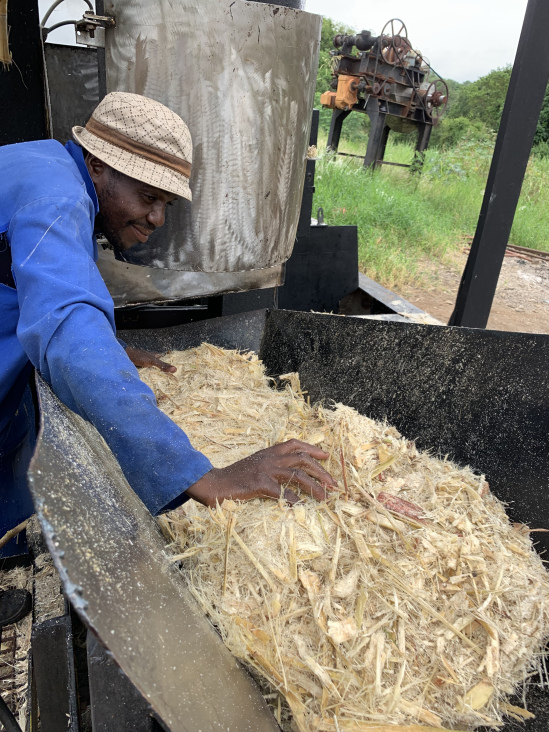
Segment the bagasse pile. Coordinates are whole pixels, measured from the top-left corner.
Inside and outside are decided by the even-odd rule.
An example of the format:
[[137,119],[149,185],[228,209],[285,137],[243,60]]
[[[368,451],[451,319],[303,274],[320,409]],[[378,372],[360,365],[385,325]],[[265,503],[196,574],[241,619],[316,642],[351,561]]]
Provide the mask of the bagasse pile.
[[269,682],[267,695],[285,728],[305,731],[416,730],[427,726],[466,729],[482,725],[498,726],[506,714],[527,719],[528,712],[505,702],[506,696],[543,663],[543,641],[549,634],[549,582],[541,560],[532,548],[527,527],[512,525],[482,476],[422,453],[389,425],[373,421],[344,406],[310,406],[301,391],[297,373],[284,376],[285,389],[274,390],[255,354],[241,354],[204,344],[199,349],[169,354],[167,359],[179,368],[175,376],[146,368],[141,376],[154,390],[161,408],[185,430],[195,446],[220,468],[263,448],[294,437],[322,447],[331,455],[324,467],[339,480],[339,490],[321,504],[308,498],[292,509],[281,500],[227,501],[213,511],[191,501],[164,520],[191,591],[220,632],[230,650]]

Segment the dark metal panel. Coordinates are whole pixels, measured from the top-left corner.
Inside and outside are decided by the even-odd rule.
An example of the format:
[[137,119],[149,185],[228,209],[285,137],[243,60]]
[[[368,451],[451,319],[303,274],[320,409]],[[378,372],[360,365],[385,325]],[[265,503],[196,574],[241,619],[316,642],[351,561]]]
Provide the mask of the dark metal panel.
[[549,76],[549,54],[546,47],[549,30],[549,3],[545,0],[529,0],[500,126],[477,228],[461,283],[450,324],[476,328],[486,328],[528,161]]
[[195,301],[189,301],[171,306],[167,304],[141,306],[115,309],[115,323],[117,329],[165,328],[217,317],[222,314],[222,296],[216,296]]
[[8,2],[8,15],[9,43],[13,61],[11,65],[4,68],[0,65],[0,95],[3,107],[0,117],[0,145],[9,144],[47,138],[48,134],[45,101],[43,63],[37,0],[17,0]]
[[[292,254],[285,267],[284,285],[278,288],[275,293],[275,307],[294,310],[338,312],[340,300],[358,288],[358,251],[357,228],[353,226],[311,226],[311,221],[315,184],[316,159],[312,158],[307,160],[304,188],[296,240]],[[319,121],[319,111],[314,109],[309,144],[317,145]]]
[[165,543],[156,522],[127,483],[115,459],[95,429],[61,404],[46,385],[38,379],[42,422],[37,449],[28,475],[37,513],[46,542],[62,581],[65,594],[80,617],[112,653],[114,658],[171,732],[193,732],[232,729],[242,732],[275,732],[278,728],[257,688],[223,644],[186,588],[182,576],[164,552]]
[[94,635],[88,631],[87,638],[88,671],[89,675],[91,714],[93,732],[153,732],[153,726],[154,722],[151,715],[152,711],[150,706],[124,673],[114,662],[111,655]]
[[97,105],[99,100],[97,49],[80,46],[76,47],[46,43],[44,48],[50,98],[52,136],[63,144],[72,138],[71,128],[76,125],[84,125]]
[[277,303],[278,288],[269,288],[271,289],[254,290],[247,292],[227,294],[222,297],[222,315],[229,315],[261,309],[271,309],[276,307]]
[[259,351],[264,333],[267,310],[256,310],[203,321],[169,328],[119,331],[118,335],[131,346],[155,352],[166,352],[170,350],[182,350],[198,346],[203,342],[209,342],[224,348]]
[[394,319],[404,322],[410,322],[442,325],[442,323],[403,298],[360,272],[358,276],[359,288],[340,302],[340,314],[353,315],[386,316],[390,319]]
[[[272,311],[269,315],[261,354],[272,374],[298,371],[312,401],[327,399],[348,404],[374,419],[386,419],[422,449],[431,449],[485,474],[495,494],[509,504],[513,519],[532,526],[549,525],[549,370],[549,336],[497,332],[413,324],[382,322],[290,312]],[[540,549],[549,549],[547,534],[536,536]]]
[[358,251],[357,228],[353,226],[310,226],[308,233],[299,233],[292,255],[286,266],[285,283],[278,291],[278,307],[284,309],[314,311],[338,312],[340,300],[358,288]]
[[32,651],[34,678],[40,714],[40,732],[58,732],[63,729],[72,732],[78,732],[79,728],[77,708],[75,670],[72,644],[73,638],[71,619],[69,614],[42,622],[32,628]]

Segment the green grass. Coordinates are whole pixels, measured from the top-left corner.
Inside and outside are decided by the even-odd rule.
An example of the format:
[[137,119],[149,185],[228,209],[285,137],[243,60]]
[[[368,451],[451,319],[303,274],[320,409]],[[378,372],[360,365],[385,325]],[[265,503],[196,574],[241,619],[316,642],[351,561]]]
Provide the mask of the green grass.
[[[326,223],[333,225],[358,225],[360,268],[371,277],[389,287],[395,287],[421,278],[422,263],[426,258],[451,262],[452,256],[463,248],[465,236],[474,234],[491,159],[493,140],[482,142],[463,142],[449,151],[428,150],[422,176],[411,175],[408,169],[386,166],[374,173],[364,171],[360,160],[322,153],[316,169],[313,217],[322,205]],[[512,244],[549,251],[549,160],[533,157],[530,161],[510,240]],[[405,143],[390,143],[384,159],[394,162],[409,163],[413,157],[413,148]],[[360,145],[343,140],[339,150],[364,155],[366,140]],[[326,140],[322,140],[318,148],[324,150]]]

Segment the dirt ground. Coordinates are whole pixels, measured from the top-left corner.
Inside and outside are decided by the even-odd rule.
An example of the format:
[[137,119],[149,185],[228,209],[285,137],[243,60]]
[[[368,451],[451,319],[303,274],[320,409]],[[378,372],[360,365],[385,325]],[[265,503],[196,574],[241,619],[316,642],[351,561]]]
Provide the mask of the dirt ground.
[[[514,257],[505,257],[488,325],[489,329],[495,330],[549,334],[549,262],[539,260],[530,262]],[[446,324],[453,310],[462,272],[467,258],[466,253],[457,257],[451,267],[440,263],[426,262],[422,267],[424,274],[423,280],[420,284],[401,287],[398,293],[415,305]]]

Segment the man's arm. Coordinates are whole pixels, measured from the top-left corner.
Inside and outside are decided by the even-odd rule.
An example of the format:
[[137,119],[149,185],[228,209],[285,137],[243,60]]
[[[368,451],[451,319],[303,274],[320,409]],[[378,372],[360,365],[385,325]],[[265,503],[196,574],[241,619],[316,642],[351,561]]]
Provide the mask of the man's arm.
[[86,201],[50,198],[36,201],[21,209],[12,220],[9,233],[20,311],[18,337],[31,361],[65,404],[93,424],[104,438],[118,460],[130,484],[153,514],[184,501],[183,492],[212,469],[208,459],[192,447],[184,432],[157,408],[153,393],[139,378],[137,371],[115,338],[113,302],[93,260],[90,214]]
[[[325,496],[325,487],[335,487],[335,481],[315,460],[329,457],[322,450],[295,440],[263,450],[223,469],[213,469],[207,458],[192,447],[185,433],[157,408],[153,393],[139,378],[136,369],[115,337],[113,302],[93,260],[90,232],[90,213],[80,200],[52,199],[38,200],[20,210],[12,220],[9,233],[20,311],[18,337],[31,361],[65,404],[96,427],[116,456],[129,483],[153,514],[177,507],[189,496],[209,506],[228,498],[246,500],[258,496],[275,498],[280,495],[280,484],[293,484],[320,500]],[[298,496],[287,490],[284,497],[294,503]]]

